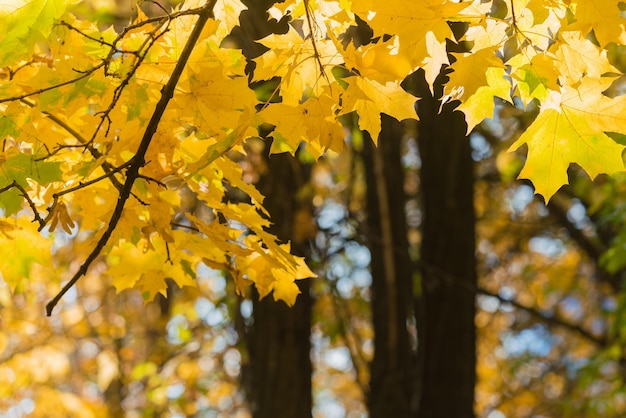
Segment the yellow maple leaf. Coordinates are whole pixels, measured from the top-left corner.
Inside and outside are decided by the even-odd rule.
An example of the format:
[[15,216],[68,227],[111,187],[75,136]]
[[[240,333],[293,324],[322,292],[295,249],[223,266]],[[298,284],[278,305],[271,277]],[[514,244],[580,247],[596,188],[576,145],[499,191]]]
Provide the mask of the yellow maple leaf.
[[282,300],[289,306],[293,306],[297,300],[297,295],[301,293],[297,285],[293,276],[284,270],[274,269],[272,271],[275,276],[275,280],[273,284],[273,297],[275,301]]
[[475,25],[471,25],[467,30],[463,38],[466,41],[472,42],[474,50],[480,50],[502,45],[508,38],[508,34],[507,33],[510,28],[509,24],[505,21],[489,19],[485,19]]
[[291,26],[289,32],[285,34],[272,34],[258,41],[271,50],[256,59],[257,66],[254,75],[254,80],[267,80],[277,76],[281,77],[281,94],[284,104],[297,105],[302,100],[304,95],[321,96],[330,82],[334,84],[330,70],[336,65],[342,64],[342,58],[336,47],[335,43],[330,39],[316,37],[305,39]]
[[418,119],[415,107],[416,97],[406,92],[399,83],[389,82],[382,84],[364,77],[352,76],[344,80],[349,84],[343,95],[344,100],[342,114],[346,114],[356,110],[359,116],[359,128],[369,132],[373,140],[376,142],[381,129],[380,113],[384,113],[395,118],[400,121],[411,118]]
[[445,40],[455,38],[448,24],[450,20],[455,20],[461,16],[464,9],[468,8],[468,4],[442,0],[399,0],[383,2],[374,0],[353,1],[351,10],[365,20],[373,28],[375,36],[388,35],[397,35],[399,40],[398,53],[408,58],[412,68],[420,67],[424,69],[426,74],[426,79],[431,86],[443,66],[448,63]]
[[626,19],[625,20],[619,7],[620,1],[616,0],[573,0],[572,4],[574,8],[574,22],[570,27],[581,32],[582,36],[586,36],[593,29],[596,38],[599,42],[602,48],[611,42],[615,42],[619,40],[624,41]]
[[276,126],[273,135],[272,152],[288,152],[294,154],[302,140],[308,144],[307,149],[318,159],[327,148],[339,153],[344,147],[344,130],[333,111],[336,100],[325,94],[320,97],[312,97],[305,101],[302,105],[296,106],[280,103],[269,105],[259,113],[259,117],[267,123]]
[[529,54],[521,54],[517,55],[507,62],[511,69],[511,77],[514,81],[514,85],[517,93],[524,104],[526,105],[532,100],[537,98],[541,103],[547,98],[551,90],[556,91],[560,90],[557,82],[558,74],[556,67],[558,63],[553,55],[549,53],[543,53],[529,57]]
[[610,174],[623,170],[624,166],[621,154],[624,147],[611,139],[605,132],[626,132],[626,95],[612,99],[602,94],[611,80],[600,82],[585,78],[579,88],[563,87],[563,93],[552,92],[550,99],[544,103],[538,117],[511,147],[510,150],[515,150],[523,144],[528,144],[528,154],[526,164],[518,177],[531,180],[535,186],[536,191],[548,201],[562,185],[567,184],[567,169],[571,163],[576,163],[593,178],[602,172]]
[[496,56],[497,47],[491,47],[468,53],[452,53],[458,59],[450,66],[454,72],[449,74],[449,80],[446,84],[444,92],[448,92],[455,88],[462,88],[462,94],[457,98],[462,101],[471,96],[480,88],[488,85],[488,70],[492,68],[504,68],[502,60]]
[[345,49],[338,48],[342,54],[345,62],[345,66],[350,70],[357,69],[359,74],[364,77],[383,83],[390,81],[395,81],[402,80],[412,72],[413,68],[409,60],[405,55],[399,54],[395,39],[390,39],[385,42],[381,41],[360,46],[356,49],[353,43],[349,43]]
[[505,77],[506,76],[504,68],[494,67],[490,67],[485,70],[486,85],[480,87],[470,96],[462,101],[458,109],[464,113],[467,125],[468,134],[477,124],[481,123],[484,119],[493,117],[495,106],[494,98],[499,97],[510,101],[510,93],[511,85]]
[[567,31],[560,34],[559,37],[560,42],[556,43],[550,51],[554,50],[554,54],[557,60],[561,81],[566,84],[573,85],[578,82],[584,77],[598,78],[604,74],[609,73],[619,73],[619,70],[612,66],[608,60],[606,50],[601,50],[589,40],[582,36],[580,32]]
[[179,110],[181,119],[188,119],[191,124],[207,135],[222,138],[226,137],[234,127],[238,126],[242,114],[256,103],[256,96],[249,86],[246,78],[238,75],[228,76],[224,75],[223,69],[219,67],[205,67],[199,72],[189,74],[187,80],[179,84],[180,89],[185,92],[177,92],[174,96],[171,108]]
[[37,230],[37,224],[33,222],[25,216],[21,216],[14,220],[12,224],[5,222],[0,226],[2,232],[0,235],[0,269],[1,277],[9,286],[13,291],[17,287],[21,280],[27,278],[31,278],[31,269],[35,263],[44,267],[44,268],[52,270],[51,249],[53,241],[42,236]]
[[230,33],[233,28],[239,24],[239,16],[242,11],[246,9],[246,6],[238,0],[217,0],[214,9],[214,14],[217,21],[221,22],[226,33]]
[[[273,260],[270,251],[256,251],[241,261],[237,268],[239,272],[237,281],[238,287],[238,292],[242,292],[246,284],[246,280],[252,282],[258,290],[260,299],[266,297],[269,293],[273,291],[273,296],[275,301],[282,300],[286,302],[289,306],[293,306],[300,291],[298,287],[295,283],[295,280],[316,277],[306,264],[303,257],[289,256],[293,258],[293,266],[280,265]],[[290,251],[290,244],[284,244],[280,246],[288,255]]]
[[184,258],[183,253],[175,248],[168,251],[162,239],[155,239],[150,245],[145,239],[141,239],[137,245],[127,242],[122,243],[111,250],[108,255],[107,260],[109,267],[106,273],[111,276],[113,285],[118,292],[131,288],[138,288],[142,290],[146,302],[153,300],[158,292],[165,296],[167,288],[166,277],[174,280],[178,286],[195,286],[195,281],[181,266]]

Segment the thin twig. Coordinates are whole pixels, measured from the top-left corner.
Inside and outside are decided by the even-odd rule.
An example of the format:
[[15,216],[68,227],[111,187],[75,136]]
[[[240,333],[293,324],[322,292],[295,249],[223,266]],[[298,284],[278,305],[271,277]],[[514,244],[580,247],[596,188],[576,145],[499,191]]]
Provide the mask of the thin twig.
[[312,12],[309,5],[308,0],[304,0],[305,13],[310,36],[314,53],[315,59],[319,66],[322,75],[326,80],[330,87],[331,83],[328,76],[325,71],[323,64],[321,60],[321,56],[319,52],[316,44],[311,16]]
[[40,215],[34,203],[24,188],[18,183],[14,180],[12,183],[0,189],[0,194],[9,190],[15,188],[19,190],[21,194],[27,202],[33,212],[35,220],[40,224],[40,230],[45,226],[46,222]]
[[75,83],[89,76],[96,71],[104,66],[106,62],[102,62],[94,67],[81,73],[81,75],[75,78],[47,87],[36,90],[32,92],[23,94],[18,96],[13,96],[8,98],[0,99],[0,103],[15,101],[19,101],[28,97],[41,94],[45,92],[53,90],[61,87]]
[[105,174],[91,180],[83,182],[81,181],[78,185],[61,191],[54,194],[53,197],[55,199],[63,195],[85,188],[91,185],[99,182],[110,177],[126,168],[130,166],[132,161],[127,161],[121,165],[114,168]]
[[369,388],[366,381],[366,377],[363,376],[363,371],[368,369],[368,365],[361,348],[363,345],[356,329],[352,333],[346,324],[351,316],[348,307],[343,304],[343,299],[337,290],[335,281],[327,280],[331,291],[330,297],[332,301],[332,307],[334,315],[337,320],[338,329],[343,339],[355,371],[356,382],[366,400],[369,396]]
[[[55,115],[47,111],[41,111],[45,115],[56,124],[65,130],[81,144],[81,146],[86,146],[88,150],[96,160],[103,155],[99,150],[89,145],[87,140],[83,136],[64,121],[59,118]],[[102,169],[108,174],[114,171],[116,169],[109,163],[105,161],[101,164]],[[121,189],[122,185],[114,176],[110,176],[109,178],[112,184],[119,190]],[[34,108],[35,104],[24,99],[19,101],[29,107]],[[53,152],[47,156],[54,155],[55,152]]]

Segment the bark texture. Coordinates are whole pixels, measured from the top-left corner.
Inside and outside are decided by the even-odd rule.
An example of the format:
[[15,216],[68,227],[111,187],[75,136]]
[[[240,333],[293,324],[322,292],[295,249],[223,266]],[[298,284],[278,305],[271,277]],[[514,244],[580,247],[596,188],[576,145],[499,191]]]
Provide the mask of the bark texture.
[[421,99],[418,103],[419,124],[418,142],[421,159],[421,188],[423,219],[421,257],[420,262],[422,277],[418,306],[419,317],[418,326],[421,387],[418,418],[469,418],[474,416],[475,356],[475,294],[476,284],[475,237],[475,215],[473,203],[473,164],[469,139],[466,135],[466,125],[462,113],[454,110],[454,103],[441,106],[438,100],[442,95],[442,82],[445,76],[440,75],[435,84],[434,98],[425,81],[421,70],[415,76],[415,85]]
[[382,128],[377,149],[368,138],[364,146],[364,162],[367,184],[367,236],[372,259],[371,265],[372,281],[372,318],[374,330],[375,353],[371,366],[369,408],[371,418],[406,417],[411,415],[415,375],[415,364],[407,324],[412,313],[412,265],[409,257],[405,208],[406,196],[403,188],[404,176],[401,159],[401,143],[404,131],[402,125],[393,118],[383,115]]
[[[254,294],[253,313],[254,324],[250,327],[247,337],[249,360],[248,368],[249,372],[248,399],[254,418],[276,418],[311,417],[312,403],[312,374],[310,334],[312,301],[309,280],[298,281],[301,292],[294,307],[290,308],[282,301],[275,302],[271,295],[258,302],[258,296]],[[266,197],[264,204],[272,217],[273,225],[270,231],[278,236],[281,240],[292,241],[293,252],[301,256],[305,256],[307,244],[294,242],[294,221],[297,210],[301,209],[296,197],[300,189],[308,179],[308,169],[300,164],[298,160],[287,154],[278,154],[267,158],[268,172],[258,183],[258,188]]]

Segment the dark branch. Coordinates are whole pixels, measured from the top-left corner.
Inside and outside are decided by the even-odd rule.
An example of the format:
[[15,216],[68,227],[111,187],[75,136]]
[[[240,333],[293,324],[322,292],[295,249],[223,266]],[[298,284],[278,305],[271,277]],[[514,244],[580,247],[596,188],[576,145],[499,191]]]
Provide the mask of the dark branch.
[[173,96],[177,84],[194,47],[197,42],[208,19],[213,17],[213,10],[216,0],[209,0],[201,9],[196,23],[167,84],[163,87],[161,97],[154,110],[134,157],[130,160],[126,179],[118,197],[117,203],[107,227],[94,248],[79,269],[65,286],[61,290],[46,306],[46,312],[49,317],[54,308],[66,292],[85,274],[92,263],[100,254],[103,248],[107,244],[121,217],[126,203],[131,195],[134,182],[139,176],[139,170],[145,165],[145,155],[169,102]]
[[583,328],[579,325],[570,323],[562,319],[540,311],[533,307],[526,306],[513,299],[505,298],[499,295],[481,287],[476,288],[478,294],[480,294],[498,299],[501,303],[508,304],[516,308],[527,312],[536,318],[548,324],[561,327],[578,334],[587,340],[603,348],[607,347],[609,343],[605,336],[598,336]]

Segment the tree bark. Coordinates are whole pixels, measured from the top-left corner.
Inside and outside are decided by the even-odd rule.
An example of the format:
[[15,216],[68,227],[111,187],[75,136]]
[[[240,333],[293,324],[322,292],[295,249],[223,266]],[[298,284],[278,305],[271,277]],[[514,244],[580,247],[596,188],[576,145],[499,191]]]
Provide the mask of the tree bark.
[[[253,296],[253,324],[249,329],[247,336],[249,363],[247,367],[249,374],[247,393],[253,418],[276,418],[311,417],[312,403],[312,366],[310,356],[311,345],[310,338],[312,301],[309,280],[299,280],[298,284],[302,293],[298,297],[295,306],[290,308],[282,301],[275,302],[271,295],[260,301],[257,294]],[[273,223],[270,231],[278,236],[281,240],[292,241],[292,252],[305,257],[308,246],[294,241],[294,217],[300,205],[296,197],[300,189],[308,179],[308,169],[300,164],[297,159],[287,154],[273,155],[267,159],[268,174],[262,177],[258,184],[258,188],[266,197],[264,205],[271,215]]]
[[418,132],[418,145],[422,163],[420,179],[423,217],[421,255],[421,293],[418,298],[419,316],[418,327],[421,382],[418,418],[473,418],[475,374],[475,290],[477,286],[475,252],[475,215],[473,203],[473,164],[469,139],[466,135],[467,128],[462,113],[454,110],[455,104],[448,103],[440,106],[444,76],[440,75],[435,83],[433,98],[421,70],[416,74],[417,80],[416,87],[421,98],[418,104],[419,123]]
[[412,314],[412,270],[409,256],[405,210],[404,174],[401,159],[401,144],[404,131],[402,125],[393,118],[383,115],[378,147],[374,146],[368,136],[364,145],[364,158],[367,186],[367,232],[369,248],[371,253],[372,295],[372,315],[375,351],[371,367],[369,409],[371,418],[406,417],[411,415],[413,386],[415,379],[415,363],[406,323]]

